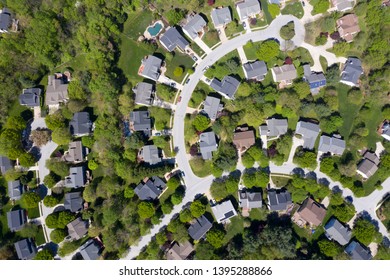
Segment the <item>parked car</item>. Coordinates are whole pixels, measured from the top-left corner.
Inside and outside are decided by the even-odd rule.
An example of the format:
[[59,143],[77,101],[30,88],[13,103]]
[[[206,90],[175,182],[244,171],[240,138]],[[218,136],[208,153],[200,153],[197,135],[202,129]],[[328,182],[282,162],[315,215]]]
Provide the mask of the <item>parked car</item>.
[[176,83],[170,83],[170,86],[176,88]]
[[161,136],[161,133],[157,132],[156,134],[155,132],[155,136]]
[[182,98],[182,96],[179,96],[178,98],[178,102],[180,102]]
[[219,28],[217,31],[219,35],[221,34],[221,30]]
[[246,24],[245,20],[242,24],[244,28],[245,30],[246,28]]
[[196,62],[198,59],[194,54],[193,56],[190,57]]
[[191,79],[187,79],[185,83],[186,84],[188,84],[190,80]]
[[303,0],[302,2],[302,6],[304,7],[305,6],[305,2]]
[[180,173],[181,177],[185,177],[185,175],[184,171],[180,171],[182,172]]

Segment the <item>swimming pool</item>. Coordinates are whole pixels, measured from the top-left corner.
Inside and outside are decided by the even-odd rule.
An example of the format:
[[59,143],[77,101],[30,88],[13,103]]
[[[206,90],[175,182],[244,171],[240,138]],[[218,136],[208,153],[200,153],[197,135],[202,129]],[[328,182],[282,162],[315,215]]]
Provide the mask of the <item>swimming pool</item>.
[[162,28],[163,27],[162,24],[161,24],[157,22],[157,23],[153,24],[155,25],[148,28],[147,27],[147,31],[148,31],[150,35],[154,37],[158,35]]

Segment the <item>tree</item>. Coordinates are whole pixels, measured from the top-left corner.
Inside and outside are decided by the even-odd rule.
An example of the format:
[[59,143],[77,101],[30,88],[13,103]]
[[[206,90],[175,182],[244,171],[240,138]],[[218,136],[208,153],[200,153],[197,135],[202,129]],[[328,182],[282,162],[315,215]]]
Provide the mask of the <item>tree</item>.
[[318,245],[322,254],[329,257],[334,257],[341,253],[342,250],[340,246],[339,246],[334,242],[330,241],[326,239],[323,239],[318,242]]
[[169,189],[174,191],[175,190],[179,187],[181,183],[179,178],[178,176],[174,176],[170,178],[167,183],[167,186]]
[[369,221],[365,219],[361,218],[360,218],[355,221],[355,223],[352,232],[356,239],[363,244],[367,246],[368,245],[372,242],[373,242],[377,234],[377,232],[375,226]]
[[340,42],[333,45],[333,52],[338,56],[342,56],[346,55],[346,54],[350,49],[350,44],[346,42]]
[[63,241],[68,234],[68,231],[65,229],[54,229],[50,234],[50,238],[53,242],[58,244]]
[[65,119],[61,112],[61,110],[56,111],[56,112],[45,117],[45,121],[47,126],[50,130],[54,131],[55,129],[62,128],[66,127],[66,124]]
[[224,238],[225,237],[225,233],[223,230],[215,228],[212,228],[206,235],[207,240],[213,247],[217,249],[221,247],[222,247]]
[[159,231],[161,232],[157,233],[155,237],[156,239],[157,244],[159,244],[161,246],[165,244],[168,240],[167,235],[165,231]]
[[255,162],[254,158],[248,153],[248,151],[244,153],[241,158],[242,162],[242,164],[246,167],[244,168],[249,168],[253,167],[253,166]]
[[45,196],[45,198],[43,200],[43,204],[47,207],[53,207],[60,203],[60,199],[58,197],[51,195],[47,195],[49,196]]
[[82,144],[82,145],[88,148],[92,148],[94,143],[95,143],[95,141],[93,137],[94,136],[84,136],[81,138]]
[[184,70],[183,67],[179,66],[175,68],[174,71],[174,75],[175,77],[179,77],[183,75]]
[[335,169],[335,163],[333,159],[334,158],[328,157],[324,158],[323,158],[320,164],[320,171],[328,175],[329,174]]
[[333,213],[333,214],[336,218],[342,222],[346,223],[350,221],[353,217],[355,214],[355,209],[353,205],[352,204],[348,204],[344,203],[343,204],[335,206],[332,207]]
[[204,115],[198,114],[193,121],[193,125],[197,131],[202,131],[206,130],[209,126],[210,122],[210,119]]
[[48,169],[56,174],[61,177],[65,177],[68,176],[69,172],[69,166],[64,162],[54,158],[46,161],[46,166]]
[[26,152],[20,155],[18,159],[19,159],[19,163],[24,167],[30,167],[34,165],[36,161],[35,157],[30,153]]
[[132,198],[133,198],[135,194],[134,190],[131,186],[127,186],[125,189],[124,193],[124,197],[127,198],[131,199]]
[[274,18],[278,15],[280,14],[280,9],[279,5],[275,4],[268,4],[268,10],[272,18]]
[[188,208],[184,209],[184,210],[180,212],[179,220],[183,223],[187,223],[191,221],[193,217],[192,216],[191,211]]
[[185,15],[185,12],[183,10],[177,9],[171,9],[166,13],[166,17],[170,24],[171,25],[175,25],[179,23]]
[[312,15],[314,15],[324,13],[329,9],[329,1],[327,0],[318,0],[313,3],[313,8]]
[[219,201],[223,199],[229,195],[229,194],[226,189],[226,186],[224,181],[216,180],[214,180],[211,185],[210,190],[212,197],[217,201]]
[[348,93],[348,101],[352,103],[357,105],[361,104],[362,100],[363,100],[363,96],[360,90],[355,89],[351,89]]
[[272,40],[268,40],[261,43],[257,51],[256,50],[256,55],[259,60],[265,60],[263,61],[268,62],[272,59],[278,56],[280,51],[279,49],[279,45],[276,41]]
[[96,170],[99,166],[99,164],[94,160],[92,159],[88,161],[88,168],[93,171],[94,170]]
[[52,140],[59,145],[67,145],[71,140],[71,136],[70,132],[68,128],[62,127],[64,128],[56,128],[52,133]]
[[24,206],[29,209],[37,207],[39,202],[41,199],[39,195],[37,193],[33,192],[27,192],[22,195],[21,201],[23,205]]
[[316,155],[314,152],[304,151],[298,151],[295,157],[294,158],[294,162],[298,165],[303,168],[308,168],[313,170],[316,168],[317,164]]
[[155,213],[155,209],[152,203],[143,201],[138,205],[138,216],[139,214],[140,218],[145,219],[151,218]]
[[291,259],[296,256],[295,251],[295,244],[293,236],[292,229],[279,226],[272,226],[268,225],[260,234],[261,249],[261,253],[264,255],[265,259],[272,259],[270,260],[279,259]]
[[289,22],[288,24],[281,27],[280,32],[280,36],[285,40],[291,40],[295,35],[294,22]]
[[61,178],[59,176],[52,172],[51,172],[47,175],[46,175],[43,181],[44,185],[49,188],[50,188],[54,187],[57,183],[58,182],[59,182]]
[[36,129],[38,130],[33,130],[31,133],[30,138],[34,143],[36,146],[40,147],[46,144],[50,139],[50,131],[45,129]]
[[53,260],[54,258],[53,253],[51,251],[47,249],[44,249],[38,252],[37,253],[34,258],[34,260]]
[[37,235],[39,231],[38,226],[36,224],[28,223],[23,226],[23,227],[19,232],[20,235],[25,238],[35,238]]
[[74,220],[75,218],[75,214],[69,211],[62,211],[58,212],[54,212],[48,215],[45,220],[47,227],[55,229],[55,228],[64,229],[66,228],[67,224]]
[[167,215],[171,213],[173,209],[173,203],[172,205],[171,201],[167,200],[168,201],[163,201],[165,202],[161,205],[161,209],[164,215]]
[[191,215],[196,218],[198,218],[204,214],[206,210],[206,206],[199,200],[196,200],[192,202],[190,206]]
[[175,192],[171,197],[171,201],[173,205],[177,205],[181,203],[184,197],[184,194],[183,194],[179,192]]
[[9,116],[5,125],[5,128],[9,129],[18,130],[16,131],[21,131],[26,128],[26,121],[20,116]]
[[293,85],[293,89],[297,92],[300,98],[300,99],[304,99],[306,97],[310,94],[310,87],[308,83],[304,82],[295,82]]

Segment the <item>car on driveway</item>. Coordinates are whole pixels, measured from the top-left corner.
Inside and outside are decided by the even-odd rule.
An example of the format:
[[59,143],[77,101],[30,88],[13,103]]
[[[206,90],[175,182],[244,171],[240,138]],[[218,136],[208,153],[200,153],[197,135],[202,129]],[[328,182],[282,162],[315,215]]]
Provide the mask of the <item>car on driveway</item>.
[[170,86],[176,88],[176,83],[170,83]]
[[210,66],[206,66],[205,69],[204,67],[202,71],[205,72],[210,68]]
[[221,30],[219,28],[217,31],[219,35],[221,34]]
[[192,55],[191,58],[196,62],[198,59],[195,55]]
[[302,6],[305,7],[305,3],[306,2],[302,1]]
[[244,22],[246,21],[242,22],[242,24],[245,30],[246,28],[246,22]]

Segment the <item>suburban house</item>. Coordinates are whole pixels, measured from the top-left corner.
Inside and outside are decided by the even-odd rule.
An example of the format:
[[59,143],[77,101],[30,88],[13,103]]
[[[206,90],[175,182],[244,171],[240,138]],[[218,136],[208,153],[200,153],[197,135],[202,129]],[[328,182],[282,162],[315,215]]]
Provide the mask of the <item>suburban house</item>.
[[369,249],[363,247],[360,243],[356,241],[352,241],[345,249],[345,253],[346,253],[350,256],[352,260],[371,260],[372,258],[371,251],[370,253]]
[[253,145],[255,144],[255,135],[253,130],[250,130],[246,127],[237,127],[237,128],[233,136],[233,143],[239,151],[243,151],[249,148]]
[[67,227],[69,235],[73,240],[78,240],[80,239],[87,234],[88,230],[89,222],[85,220],[82,220],[81,217],[78,217],[78,218],[67,224]]
[[319,152],[326,153],[330,153],[333,155],[342,155],[345,149],[346,145],[345,140],[340,139],[339,137],[322,135],[320,138],[319,146],[318,148]]
[[373,153],[372,153],[368,151],[363,155],[363,157],[362,161],[358,164],[357,169],[357,173],[361,175],[363,178],[367,179],[371,177],[378,170],[378,166],[380,162],[379,158]]
[[242,189],[238,191],[238,195],[239,203],[240,207],[243,208],[243,212],[244,212],[248,213],[251,209],[256,208],[261,208],[262,206],[262,196],[261,192],[251,191],[246,190],[248,189]]
[[322,222],[326,214],[326,209],[320,204],[315,201],[311,198],[309,196],[302,204],[294,215],[292,219],[298,226],[302,227],[306,224],[310,224],[310,227],[315,227],[319,226]]
[[71,142],[70,141],[68,150],[64,155],[64,160],[68,162],[79,163],[84,161],[86,156],[86,148],[84,147],[83,146],[81,141],[73,141],[75,142]]
[[154,200],[159,197],[162,192],[165,188],[166,184],[163,180],[156,176],[154,176],[150,178],[145,178],[134,190],[135,194],[136,193],[140,200]]
[[238,2],[236,5],[237,12],[241,21],[243,21],[247,19],[256,17],[259,14],[261,14],[261,9],[260,4],[258,0],[243,0],[245,1]]
[[212,158],[212,152],[217,150],[218,145],[217,145],[215,133],[213,131],[209,132],[205,132],[199,135],[199,144],[200,150],[202,157],[204,160],[208,160]]
[[252,62],[248,62],[244,64],[243,63],[243,68],[246,79],[249,80],[261,81],[264,80],[264,79],[267,74],[268,70],[266,65],[264,61],[257,61],[259,60]]
[[287,190],[281,189],[277,190],[275,189],[272,189],[268,190],[268,206],[271,212],[272,211],[286,211],[292,204],[291,195]]
[[48,84],[46,89],[45,100],[45,104],[50,107],[54,108],[58,108],[59,104],[67,102],[69,98],[68,95],[68,83],[67,76],[60,74],[56,74],[54,75],[49,75],[48,78]]
[[64,207],[65,209],[75,213],[81,211],[83,208],[83,200],[81,192],[68,192],[70,193],[66,193],[64,197]]
[[341,38],[342,38],[349,43],[350,42],[352,42],[354,37],[360,30],[358,19],[358,17],[354,14],[349,14],[342,17],[336,21],[337,27],[339,33]]
[[389,121],[385,121],[382,126],[381,129],[381,136],[388,141],[390,141],[390,123]]
[[292,84],[292,81],[297,78],[297,72],[295,66],[292,64],[284,64],[286,65],[278,66],[271,68],[271,71],[274,82],[280,82],[285,85],[289,85]]
[[203,104],[203,108],[202,112],[208,116],[212,121],[216,120],[218,113],[220,113],[223,109],[223,105],[220,101],[220,99],[212,96],[207,96]]
[[31,108],[40,106],[40,102],[41,90],[40,88],[30,88],[26,89],[23,89],[23,93],[19,96],[19,101],[20,105],[26,106]]
[[7,219],[8,227],[12,233],[18,231],[23,228],[23,227],[27,221],[27,216],[25,210],[21,209],[17,210],[15,210],[7,212]]
[[287,133],[288,129],[288,123],[287,119],[278,119],[272,118],[266,120],[266,125],[262,125],[259,127],[260,135],[264,135],[270,137],[278,137]]
[[76,137],[85,136],[91,134],[92,130],[92,123],[88,112],[78,112],[74,114],[72,119],[69,123],[71,135]]
[[141,82],[140,81],[132,90],[135,95],[135,104],[149,106],[153,104],[154,96],[155,92],[154,87],[155,86],[149,83]]
[[344,12],[350,10],[354,7],[354,0],[331,0],[331,3],[333,7],[337,7],[335,8],[340,12]]
[[186,242],[180,243],[175,242],[173,246],[166,252],[166,256],[167,260],[184,260],[188,258],[194,250],[194,248],[192,244],[188,241],[184,241]]
[[318,124],[310,123],[312,122],[299,121],[297,124],[295,133],[301,135],[304,142],[303,144],[303,148],[311,150],[314,148],[315,142],[319,134],[320,129]]
[[191,222],[191,226],[188,229],[188,233],[192,239],[197,240],[199,240],[205,236],[207,232],[211,229],[212,225],[212,223],[203,215],[200,217],[195,219]]
[[65,177],[65,187],[72,188],[77,188],[84,187],[84,186],[86,182],[85,174],[85,170],[83,166],[78,166],[80,167],[71,167],[69,176]]
[[93,239],[89,239],[85,244],[80,247],[80,253],[84,260],[96,260],[100,258],[102,246],[98,242]]
[[9,170],[13,168],[12,162],[11,161],[8,157],[2,156],[0,156],[0,173],[3,175]]
[[215,205],[211,207],[211,209],[215,218],[218,223],[225,223],[229,222],[230,218],[231,218],[237,215],[237,213],[231,201],[229,200],[226,201]]
[[312,72],[309,64],[305,64],[303,67],[304,71],[304,75],[303,80],[308,83],[310,88],[310,92],[313,94],[318,94],[320,89],[325,86],[326,86],[326,79],[323,73]]
[[11,200],[19,200],[21,197],[24,191],[24,189],[19,180],[14,180],[16,181],[8,181],[8,195]]
[[359,80],[360,76],[364,73],[361,65],[361,61],[357,58],[349,57],[345,64],[345,65],[341,73],[341,77],[340,82],[352,87],[357,86],[355,87],[359,86]]
[[177,47],[181,52],[185,52],[186,48],[189,46],[189,42],[182,36],[176,28],[177,27],[171,27],[166,30],[166,31],[159,39],[161,44],[170,52],[174,51]]
[[37,252],[37,248],[33,241],[29,238],[15,242],[14,245],[17,255],[20,260],[32,260],[35,256]]
[[194,40],[199,37],[201,39],[204,34],[204,28],[205,28],[207,24],[203,17],[198,14],[194,14],[196,15],[189,15],[187,19],[187,23],[185,24],[183,28],[183,32],[193,40]]
[[154,165],[162,162],[162,159],[160,155],[159,148],[154,145],[144,145],[139,154],[143,161],[151,165]]
[[11,13],[8,9],[4,7],[4,8],[0,10],[0,33],[8,33],[11,25],[12,20],[11,17]]
[[223,7],[221,8],[213,9],[211,13],[211,18],[215,28],[219,28],[224,27],[229,23],[233,20],[232,19],[231,12],[229,7]]
[[350,241],[352,233],[351,232],[349,228],[340,223],[337,219],[333,218],[325,225],[325,235],[326,235],[328,239],[337,241],[340,245],[344,246],[345,245]]
[[213,78],[210,84],[210,87],[216,91],[224,97],[228,99],[234,99],[234,96],[240,84],[238,80],[231,76],[225,76],[220,82],[217,78]]
[[149,111],[134,111],[130,113],[130,126],[131,130],[136,131],[143,132],[145,136],[149,138],[152,134],[152,125]]
[[161,73],[161,67],[163,62],[160,58],[150,55],[145,57],[141,60],[141,65],[138,71],[138,75],[154,81],[157,81]]

